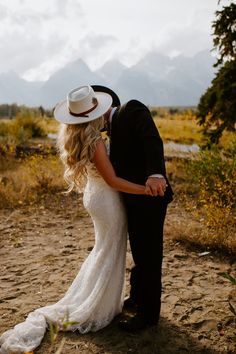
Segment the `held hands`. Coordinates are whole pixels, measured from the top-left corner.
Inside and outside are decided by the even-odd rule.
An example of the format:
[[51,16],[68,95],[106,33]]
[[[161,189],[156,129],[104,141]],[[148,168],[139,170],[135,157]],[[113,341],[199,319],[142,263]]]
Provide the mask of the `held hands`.
[[146,182],[145,194],[147,195],[154,196],[164,196],[167,185],[165,178],[149,177]]

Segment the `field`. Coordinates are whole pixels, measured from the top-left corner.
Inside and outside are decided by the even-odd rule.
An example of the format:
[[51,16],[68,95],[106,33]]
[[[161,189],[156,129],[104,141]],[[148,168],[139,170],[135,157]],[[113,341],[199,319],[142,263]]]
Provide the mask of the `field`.
[[[58,353],[108,353],[120,354],[133,353],[141,354],[198,353],[233,353],[235,349],[235,317],[228,306],[235,307],[235,291],[232,283],[219,274],[230,274],[234,279],[236,274],[235,263],[236,248],[235,229],[235,138],[228,132],[223,137],[220,151],[216,150],[199,154],[168,152],[166,156],[168,174],[175,193],[175,198],[169,208],[165,228],[165,244],[163,272],[163,304],[160,324],[157,329],[146,331],[140,335],[124,335],[117,327],[118,317],[110,326],[99,332],[82,336],[75,333],[58,334],[51,344],[49,331],[42,344],[35,352],[41,354]],[[24,319],[29,312],[36,308],[55,301],[62,296],[78,271],[80,266],[93,245],[94,236],[92,223],[82,204],[81,194],[64,195],[66,187],[62,177],[63,171],[60,161],[55,153],[54,142],[47,138],[47,134],[57,132],[57,125],[52,119],[44,118],[38,123],[41,129],[39,136],[32,137],[32,131],[38,131],[32,123],[29,130],[29,117],[27,129],[19,131],[13,123],[10,128],[10,134],[4,134],[8,128],[9,121],[0,121],[0,174],[0,199],[1,285],[0,332],[5,331]],[[172,141],[176,143],[204,145],[204,139],[191,111],[169,115],[164,111],[154,116],[155,122],[165,143]],[[132,259],[128,251],[127,264],[127,295],[129,288],[128,282]],[[120,316],[130,316],[129,312]]]

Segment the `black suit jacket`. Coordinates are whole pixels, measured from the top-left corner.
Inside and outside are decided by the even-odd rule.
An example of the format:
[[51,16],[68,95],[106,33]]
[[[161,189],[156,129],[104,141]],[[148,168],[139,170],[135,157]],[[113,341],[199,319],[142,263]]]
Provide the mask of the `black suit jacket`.
[[[110,158],[117,175],[130,181],[144,185],[148,177],[153,174],[162,174],[166,179],[166,173],[164,157],[163,144],[162,140],[156,127],[149,110],[144,104],[136,100],[132,100],[117,109],[112,118],[110,154]],[[166,190],[164,199],[168,202],[172,200],[173,191],[168,181],[168,186]]]

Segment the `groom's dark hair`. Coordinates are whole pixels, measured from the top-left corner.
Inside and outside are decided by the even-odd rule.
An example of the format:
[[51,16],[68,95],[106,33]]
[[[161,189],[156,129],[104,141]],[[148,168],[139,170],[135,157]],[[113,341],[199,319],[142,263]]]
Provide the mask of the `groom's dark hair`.
[[91,85],[91,86],[95,92],[103,92],[109,94],[112,98],[113,102],[112,100],[112,106],[115,107],[120,106],[121,104],[120,100],[116,93],[114,91],[107,87],[100,85]]

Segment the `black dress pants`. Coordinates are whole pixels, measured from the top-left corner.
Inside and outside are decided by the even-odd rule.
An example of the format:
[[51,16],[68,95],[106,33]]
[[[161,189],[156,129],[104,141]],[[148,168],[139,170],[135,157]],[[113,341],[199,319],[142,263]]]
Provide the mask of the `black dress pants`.
[[123,195],[128,219],[128,228],[130,245],[133,258],[135,264],[132,270],[130,279],[131,287],[130,297],[134,300],[138,307],[137,314],[148,321],[154,323],[158,322],[160,313],[161,301],[161,279],[163,252],[163,229],[167,206],[167,202],[160,197],[141,196],[125,194]]

